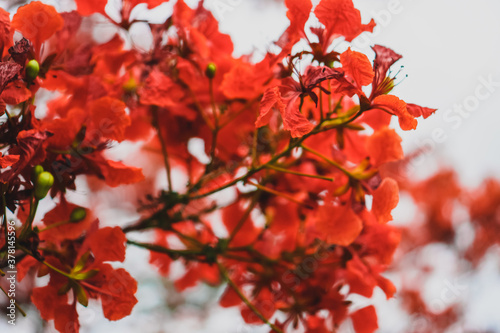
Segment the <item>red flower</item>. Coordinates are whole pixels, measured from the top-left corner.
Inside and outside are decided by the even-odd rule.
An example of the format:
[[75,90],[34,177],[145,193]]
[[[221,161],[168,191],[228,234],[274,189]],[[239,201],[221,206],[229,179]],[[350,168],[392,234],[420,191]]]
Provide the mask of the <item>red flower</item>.
[[271,111],[276,104],[282,118],[284,130],[290,131],[292,137],[300,137],[310,132],[315,126],[307,120],[299,108],[299,99],[308,96],[317,104],[318,98],[313,89],[318,88],[320,83],[326,80],[336,78],[342,77],[342,73],[334,69],[326,67],[316,67],[310,66],[306,68],[304,75],[299,75],[299,83],[291,78],[286,78],[282,81],[282,85],[278,87],[269,88],[265,93],[261,101],[260,114],[256,122],[256,127],[262,127],[268,123],[272,115]]
[[[134,295],[137,289],[137,282],[123,268],[115,269],[105,261],[123,261],[125,257],[125,236],[119,227],[112,228],[108,227],[99,229],[97,221],[87,232],[87,237],[78,249],[75,261],[69,267],[53,257],[47,258],[45,262],[58,269],[57,271],[50,269],[50,280],[47,286],[33,289],[31,298],[34,305],[38,308],[43,319],[48,320],[53,319],[57,330],[64,333],[69,327],[78,332],[79,326],[78,316],[76,309],[77,301],[86,307],[89,298],[100,299],[105,317],[110,320],[117,320],[129,315],[137,301]],[[67,293],[73,291],[73,302],[69,303]]]
[[53,6],[43,4],[42,2],[35,1],[19,8],[12,20],[12,27],[22,33],[24,37],[25,37],[33,42],[36,54],[40,53],[41,44],[63,27],[64,22],[60,14],[57,12]]
[[346,41],[351,41],[364,31],[372,31],[375,26],[375,23],[373,19],[367,24],[361,24],[361,14],[354,6],[352,0],[322,0],[315,9],[314,12],[319,21],[324,24],[330,36],[331,35],[339,35],[344,36]]

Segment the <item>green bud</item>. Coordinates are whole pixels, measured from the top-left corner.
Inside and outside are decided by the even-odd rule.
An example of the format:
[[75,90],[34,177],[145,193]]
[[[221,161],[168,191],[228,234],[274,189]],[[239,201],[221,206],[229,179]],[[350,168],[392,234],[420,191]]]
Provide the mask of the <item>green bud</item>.
[[127,92],[130,93],[136,91],[138,84],[137,86],[137,81],[131,75],[130,79],[121,87]]
[[40,68],[39,63],[34,59],[32,60],[30,60],[26,66],[26,77],[30,80],[32,81],[33,80],[38,76]]
[[54,178],[52,174],[49,172],[45,171],[41,173],[40,173],[35,183],[35,198],[39,200],[44,198],[48,193],[54,182]]
[[213,63],[209,63],[206,68],[205,72],[206,76],[210,79],[213,79],[215,76],[217,68],[215,64]]
[[85,219],[86,215],[86,209],[82,207],[78,207],[74,209],[73,210],[70,215],[70,222],[73,223],[77,223]]
[[41,165],[37,165],[33,168],[32,173],[32,181],[35,182],[38,178],[38,177],[44,170],[42,166]]

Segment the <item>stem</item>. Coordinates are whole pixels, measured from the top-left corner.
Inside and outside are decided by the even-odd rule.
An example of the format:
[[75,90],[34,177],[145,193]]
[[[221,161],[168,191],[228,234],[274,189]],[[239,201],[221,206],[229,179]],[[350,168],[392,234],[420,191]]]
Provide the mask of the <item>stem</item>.
[[266,168],[285,173],[312,178],[320,179],[333,182],[331,181],[335,180],[333,178],[319,175],[315,175],[307,174],[291,170],[275,166],[276,165],[267,165]]
[[280,333],[284,332],[278,327],[272,323],[262,315],[262,314],[248,299],[238,287],[231,279],[227,271],[223,266],[221,263],[217,263],[220,271],[221,273],[228,282],[228,283],[241,299],[250,309],[261,320],[276,332]]
[[214,127],[212,130],[212,142],[210,154],[211,158],[211,163],[214,163],[215,159],[215,153],[217,142],[217,138],[219,130],[219,123],[217,114],[217,110],[215,102],[213,87],[213,79],[209,78],[209,87],[211,104],[214,120]]
[[261,190],[275,195],[280,196],[287,199],[300,205],[304,205],[306,207],[310,209],[314,209],[315,208],[305,203],[298,200],[287,194],[274,190],[262,185],[254,183],[250,181],[246,181],[250,184],[256,187]]
[[171,231],[181,238],[186,239],[184,240],[188,241],[197,246],[202,246],[202,243],[201,243],[196,239],[192,237],[186,235],[180,232],[174,228],[171,228]]
[[184,88],[189,92],[191,98],[193,99],[196,109],[200,114],[208,127],[212,130],[214,130],[214,127],[205,113],[203,108],[196,96],[196,95],[190,87],[190,86],[183,81],[179,79],[176,81]]
[[254,168],[257,160],[257,153],[258,137],[259,129],[257,128],[255,128],[254,133],[251,152],[252,157],[251,164],[252,168]]
[[26,222],[23,226],[21,233],[19,237],[20,239],[24,239],[32,229],[32,226],[39,202],[39,199],[35,198],[36,197],[32,196],[32,201],[30,205],[30,210],[28,218]]
[[60,226],[63,225],[70,223],[72,221],[62,221],[55,223],[44,228],[39,230],[39,233],[55,228]]
[[127,240],[127,243],[133,245],[150,250],[151,251],[166,254],[170,256],[178,257],[179,256],[200,256],[205,254],[201,251],[185,250],[177,250],[169,249],[159,245],[136,242],[131,240]]
[[324,119],[323,108],[323,90],[321,88],[322,83],[320,83],[319,86],[319,94],[320,114],[320,121],[321,123]]
[[[14,299],[14,304],[15,306],[24,317],[26,317],[27,316],[24,310],[19,306],[15,301]],[[0,286],[0,288],[5,295],[9,298],[9,301],[13,299],[8,295],[8,293],[3,289],[4,288]]]
[[7,110],[4,111],[7,117],[9,124],[11,127],[15,127],[15,125],[12,119],[12,118]]
[[[260,171],[270,164],[274,163],[284,156],[285,156],[292,150],[296,147],[300,145],[304,140],[315,132],[313,131],[298,139],[293,145],[290,146],[282,152],[275,156],[270,160],[264,164],[257,167],[248,171],[247,174],[237,178],[230,182],[220,187],[205,193],[200,194],[189,199],[193,200],[200,199],[230,187],[236,184],[241,181],[245,180],[254,174]],[[319,129],[319,124],[318,127]]]
[[251,202],[248,208],[247,208],[235,227],[232,231],[228,240],[228,243],[230,243],[244,224],[246,220],[249,216],[254,207],[256,206],[257,202],[258,195],[257,195],[253,197]]
[[17,247],[24,252],[29,255],[36,259],[43,264],[54,271],[70,279],[74,279],[70,274],[63,271],[50,264],[46,261],[45,260],[43,261],[38,260],[29,250],[22,246],[18,244],[16,244]]
[[173,192],[172,184],[171,171],[171,167],[169,161],[168,153],[163,136],[161,129],[159,125],[158,111],[156,107],[153,107],[152,110],[153,120],[154,126],[156,129],[161,146],[162,152],[163,157],[167,175],[168,185],[169,192]]
[[45,261],[42,261],[43,264],[47,266],[47,267],[60,274],[68,278],[73,280],[74,278],[69,274],[59,269]]
[[225,118],[227,119],[226,121],[221,123],[220,126],[221,129],[230,123],[241,114],[248,109],[256,102],[260,101],[262,97],[262,95],[261,95],[256,98],[247,102],[241,109],[235,112],[233,112],[227,117]]
[[338,163],[328,158],[322,154],[304,145],[301,145],[302,148],[308,152],[319,157],[328,163],[332,165],[341,171],[349,177],[354,178],[352,174],[346,169]]

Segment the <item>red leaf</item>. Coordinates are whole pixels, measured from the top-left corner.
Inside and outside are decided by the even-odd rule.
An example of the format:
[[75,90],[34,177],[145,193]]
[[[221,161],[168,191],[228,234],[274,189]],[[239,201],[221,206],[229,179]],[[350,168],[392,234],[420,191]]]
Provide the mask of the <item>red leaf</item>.
[[137,292],[137,283],[128,272],[121,268],[115,270],[109,264],[104,264],[99,267],[99,272],[93,279],[100,283],[104,292],[100,296],[102,304],[103,313],[106,318],[113,321],[121,319],[129,315],[137,302],[137,298],[133,295]]
[[56,309],[67,304],[67,298],[66,294],[60,295],[58,293],[58,289],[54,285],[50,284],[43,287],[33,288],[31,295],[31,301],[38,309],[42,318],[47,321],[55,318],[56,314],[57,314]]
[[3,169],[13,165],[15,163],[19,160],[20,156],[18,155],[6,155],[8,156],[3,155],[0,151],[0,167]]
[[380,186],[373,193],[373,200],[372,211],[377,218],[379,223],[385,223],[392,220],[391,212],[397,205],[399,201],[399,190],[397,182],[391,178],[385,178],[382,182]]
[[408,103],[406,104],[407,108],[407,111],[412,115],[415,117],[418,117],[422,116],[425,120],[427,118],[434,113],[437,109],[433,109],[416,105],[415,104]]
[[[262,314],[264,318],[269,319],[274,313],[276,311],[273,293],[264,287],[260,292],[256,299],[252,301],[253,304],[258,311]],[[246,323],[253,324],[261,324],[262,321],[248,306],[244,305],[241,311],[241,314]]]
[[156,7],[164,3],[166,3],[170,0],[128,0],[127,2],[129,3],[132,8],[139,4],[144,3],[146,3],[147,4],[149,9],[155,8]]
[[260,104],[260,114],[258,118],[255,123],[256,127],[260,127],[264,126],[268,124],[272,115],[271,110],[276,106],[282,115],[284,114],[285,110],[285,106],[282,101],[280,92],[278,86],[275,86],[266,90]]
[[15,147],[10,149],[9,154],[12,155],[20,155],[19,159],[17,163],[13,164],[11,169],[5,172],[0,175],[0,181],[5,183],[9,181],[23,170],[28,164],[33,166],[40,163],[44,160],[46,153],[43,148],[43,144],[49,136],[47,132],[37,131],[39,130],[26,130],[19,132],[17,139],[18,145]]
[[120,227],[105,227],[89,233],[85,241],[85,245],[89,247],[97,260],[104,262],[107,261],[118,261],[123,262],[125,259],[125,247],[126,237]]
[[257,67],[245,62],[239,62],[233,66],[229,72],[225,74],[220,88],[224,93],[225,96],[231,99],[241,98],[242,99],[253,99],[257,97],[261,94],[266,81],[268,79],[265,72],[259,71]]
[[348,246],[358,237],[363,227],[361,219],[357,216],[349,205],[335,205],[331,202],[319,207],[318,212],[318,217],[316,223],[316,229],[323,234],[328,243],[343,246]]
[[242,208],[240,202],[235,202],[235,203],[224,208],[222,212],[222,220],[227,229],[230,236],[237,226],[240,227],[231,242],[231,246],[245,246],[250,244],[255,241],[259,233],[259,231],[254,225],[249,213],[245,214],[246,209]]
[[338,34],[344,36],[346,41],[351,41],[360,34],[365,31],[372,32],[375,25],[373,18],[368,25],[361,24],[361,14],[354,6],[352,0],[322,0],[319,5],[315,8],[314,12],[319,21],[324,24],[330,35]]
[[285,0],[285,4],[288,9],[287,13],[287,17],[290,21],[290,25],[280,38],[277,44],[285,50],[287,50],[294,44],[303,36],[305,36],[304,29],[305,24],[309,18],[312,9],[312,5],[310,0]]
[[126,128],[131,124],[130,118],[125,111],[126,105],[120,100],[110,97],[103,97],[91,102],[89,105],[89,109],[93,124],[94,131],[106,138],[120,142],[124,140]]
[[182,291],[188,288],[195,286],[200,280],[212,285],[217,285],[220,281],[220,273],[217,265],[202,263],[194,263],[188,268],[186,273],[180,279],[176,280],[174,284],[177,290]]
[[340,56],[340,61],[345,72],[347,74],[352,77],[359,87],[365,86],[371,83],[374,76],[374,72],[370,62],[368,58],[365,54],[359,52],[353,51],[350,48],[344,52]]
[[375,308],[372,306],[368,306],[357,311],[351,314],[352,319],[354,328],[356,333],[371,333],[375,332],[378,328],[377,317]]
[[22,81],[18,80],[8,84],[5,88],[1,94],[1,99],[7,104],[12,105],[16,105],[21,103],[29,99],[32,95],[31,91],[26,88],[25,84]]
[[1,94],[9,82],[13,81],[20,71],[22,67],[19,64],[11,62],[0,62],[0,94]]
[[387,299],[389,299],[393,297],[396,292],[396,288],[392,282],[380,275],[376,278],[378,286],[383,290],[385,294]]
[[108,1],[106,0],[75,0],[77,7],[77,11],[83,16],[88,16],[94,13],[99,13],[105,15],[105,7]]
[[12,27],[22,33],[24,37],[32,41],[35,46],[35,51],[38,52],[42,43],[53,35],[58,30],[62,29],[64,23],[63,19],[53,6],[46,5],[39,1],[35,1],[19,8],[12,20]]
[[157,70],[153,70],[149,75],[144,85],[139,94],[141,103],[147,105],[154,105],[166,108],[175,107],[179,104],[180,99],[184,98],[184,92],[173,82],[171,78]]
[[[170,270],[170,266],[173,261],[169,255],[155,251],[150,251],[150,258],[149,263],[155,266],[158,270],[161,275],[167,276]],[[168,247],[168,243],[166,237],[167,239],[168,233],[161,230],[156,230],[156,240],[157,238],[156,244],[161,246]]]
[[366,145],[366,149],[369,153],[371,158],[371,163],[377,167],[385,163],[402,159],[404,155],[401,145],[402,138],[396,133],[396,131],[385,126],[384,128],[376,132],[367,139]]
[[56,329],[60,332],[65,333],[78,333],[80,326],[78,318],[78,314],[76,310],[76,304],[67,304],[58,306],[56,314],[54,320],[54,325]]
[[139,182],[145,179],[141,169],[139,168],[126,166],[121,162],[106,160],[102,157],[99,157],[93,160],[97,163],[107,185],[112,187],[116,187],[120,185],[131,184]]
[[4,48],[10,44],[11,37],[10,26],[11,26],[9,13],[3,9],[1,7],[0,10],[0,58],[2,58]]
[[220,306],[227,308],[227,307],[231,307],[236,306],[242,303],[242,301],[240,297],[234,290],[231,286],[227,285],[219,301]]
[[393,95],[380,95],[375,98],[372,103],[372,109],[379,109],[390,112],[395,115],[399,118],[399,122],[401,129],[406,130],[410,130],[415,129],[417,125],[417,121],[407,110],[405,102],[401,100],[397,97]]
[[300,111],[298,107],[298,99],[300,95],[300,92],[289,89],[286,96],[282,97],[278,86],[266,90],[261,101],[260,110],[260,114],[256,122],[256,127],[261,127],[268,124],[272,115],[271,110],[276,106],[280,112],[283,121],[284,129],[291,132],[292,137],[300,137],[310,132],[314,127]]
[[376,54],[373,67],[374,67],[376,79],[374,83],[375,86],[378,86],[386,77],[387,72],[392,65],[397,61],[403,57],[392,50],[386,47],[380,45],[376,45],[372,47],[372,48]]
[[[41,238],[46,240],[49,239],[54,241],[71,240],[79,238],[89,227],[94,219],[94,218],[90,210],[87,210],[85,219],[76,223],[67,223],[50,229],[40,234]],[[75,205],[64,200],[51,210],[46,213],[42,221],[46,226],[50,226],[54,224],[70,220],[70,216],[73,210],[79,206]]]
[[25,38],[23,37],[22,39],[18,41],[11,47],[10,47],[8,51],[14,61],[18,64],[22,66],[26,65],[25,64],[31,49],[31,45],[29,41]]

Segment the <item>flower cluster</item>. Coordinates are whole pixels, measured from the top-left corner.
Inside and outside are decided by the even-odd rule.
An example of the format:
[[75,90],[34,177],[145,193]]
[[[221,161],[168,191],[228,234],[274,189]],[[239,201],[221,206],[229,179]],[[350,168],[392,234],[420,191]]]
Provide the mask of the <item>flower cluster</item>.
[[[374,30],[375,22],[363,23],[351,0],[322,0],[314,7],[310,0],[285,0],[290,25],[276,42],[280,52],[267,54],[257,63],[248,56],[234,58],[232,38],[220,32],[215,18],[204,6],[203,1],[194,9],[177,0],[171,16],[159,25],[134,19],[133,8],[142,3],[151,9],[169,1],[121,0],[118,14],[109,16],[106,0],[76,0],[77,11],[59,13],[51,6],[35,1],[19,8],[11,20],[8,13],[0,9],[0,128],[3,225],[6,231],[9,213],[17,223],[18,280],[50,275],[49,283],[30,290],[31,300],[44,320],[53,320],[58,331],[79,330],[77,303],[87,306],[89,299],[100,300],[105,318],[116,321],[130,314],[136,302],[137,283],[128,272],[109,263],[124,261],[126,244],[150,251],[150,263],[167,277],[173,260],[183,262],[186,273],[174,282],[179,291],[203,282],[213,285],[228,283],[219,303],[224,307],[240,307],[243,319],[250,324],[267,324],[274,333],[301,329],[310,333],[333,332],[346,320],[351,320],[356,332],[373,332],[378,328],[375,306],[352,307],[351,294],[370,297],[378,286],[390,299],[397,290],[383,274],[392,261],[403,233],[388,223],[399,200],[399,181],[389,166],[404,158],[399,134],[390,126],[393,118],[404,131],[415,129],[419,120],[428,117],[436,110],[407,103],[391,93],[396,79],[389,70],[402,56],[378,44],[368,56],[349,48],[342,53],[332,47],[339,38],[350,42],[362,33]],[[141,217],[135,224],[101,227],[93,208],[72,201],[68,193],[77,190],[77,178],[86,180],[92,192],[122,185],[134,186],[142,199],[134,202]],[[141,146],[140,158],[149,160],[148,172],[109,158],[108,150],[126,140]],[[449,232],[449,213],[440,208],[455,190],[447,183],[435,195],[434,237],[442,237]],[[146,25],[153,41],[147,51],[130,45],[128,31],[135,24]],[[94,40],[91,34],[96,16],[104,17],[118,32],[103,44]],[[499,242],[487,231],[494,227],[485,219],[469,256],[479,256],[481,242]],[[426,184],[411,189],[417,200],[428,201]],[[36,210],[40,201],[50,201],[56,206],[42,217]],[[154,229],[155,238],[147,242],[135,241],[135,234]],[[202,139],[205,151],[194,154],[189,147],[193,139]],[[167,186],[156,193],[152,190],[166,174]],[[35,97],[53,91],[49,102],[39,103]],[[307,29],[310,15],[315,15],[321,24]],[[228,190],[230,199],[223,203],[217,199],[221,191]],[[173,177],[182,173],[187,181],[180,187]],[[2,256],[6,255],[7,242],[1,238]],[[473,205],[478,216],[488,209]],[[217,219],[221,220],[225,230],[216,230]]]

